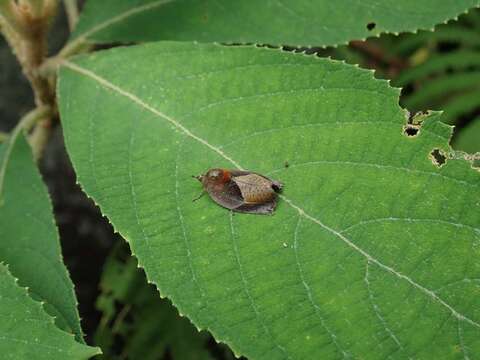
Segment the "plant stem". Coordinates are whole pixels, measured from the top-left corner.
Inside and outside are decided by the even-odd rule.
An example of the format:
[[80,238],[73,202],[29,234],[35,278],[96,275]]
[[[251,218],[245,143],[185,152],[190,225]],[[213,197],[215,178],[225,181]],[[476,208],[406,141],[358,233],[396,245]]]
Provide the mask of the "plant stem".
[[8,134],[4,132],[0,132],[0,143],[1,143],[8,139],[9,135]]
[[32,110],[22,117],[10,134],[8,139],[16,139],[21,131],[24,130],[29,131],[36,123],[38,121],[47,117],[51,116],[51,108],[48,106],[42,106]]
[[130,310],[131,308],[131,304],[126,304],[128,305],[124,305],[122,309],[119,313],[112,327],[112,333],[114,333],[114,334],[118,332],[123,321],[126,316]]
[[37,71],[38,68],[42,63],[45,57],[47,47],[46,34],[42,24],[38,24],[36,31],[32,31],[31,36],[24,39],[23,48],[24,57],[23,62],[24,73],[30,81],[35,94],[35,99],[37,106],[48,104],[52,104],[54,101],[54,97],[53,90],[50,86],[47,79],[40,76]]
[[78,9],[77,2],[76,0],[64,0],[65,11],[66,11],[70,31],[71,31],[75,28],[76,24],[78,21],[79,13]]
[[53,105],[55,100],[54,95],[54,91],[47,78],[41,76],[38,71],[39,66],[43,63],[47,50],[47,34],[49,22],[55,13],[57,0],[24,0],[19,2],[0,0],[0,17],[1,29],[13,51],[17,57],[22,67],[23,72],[30,82],[33,90],[37,107],[45,105]]
[[15,4],[13,0],[0,0],[0,22],[2,25],[2,33],[5,27],[10,27],[13,31],[18,32],[22,32],[22,26],[18,17],[17,9],[17,5]]
[[40,17],[42,14],[44,7],[44,0],[18,0],[18,3],[23,6],[28,7],[29,7],[31,13],[33,17]]
[[60,51],[56,57],[60,58],[61,59],[65,59],[72,56],[82,52],[90,50],[93,46],[93,44],[89,43],[84,38],[80,37],[79,37],[67,43]]

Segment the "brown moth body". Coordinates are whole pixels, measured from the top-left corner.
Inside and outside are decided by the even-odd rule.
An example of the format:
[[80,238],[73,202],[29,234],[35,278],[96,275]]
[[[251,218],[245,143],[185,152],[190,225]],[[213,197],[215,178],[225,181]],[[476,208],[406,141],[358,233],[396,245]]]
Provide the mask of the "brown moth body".
[[203,175],[195,176],[202,184],[204,189],[215,202],[221,206],[236,212],[259,214],[270,214],[274,211],[277,201],[277,195],[281,190],[283,185],[279,182],[257,173],[246,171],[215,168],[209,170]]

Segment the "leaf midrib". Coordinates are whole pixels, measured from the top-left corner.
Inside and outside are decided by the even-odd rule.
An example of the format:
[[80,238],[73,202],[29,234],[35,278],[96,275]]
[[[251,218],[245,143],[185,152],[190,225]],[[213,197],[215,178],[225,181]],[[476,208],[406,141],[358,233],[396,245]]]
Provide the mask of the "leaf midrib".
[[[452,306],[438,296],[431,290],[415,282],[414,280],[391,267],[378,260],[354,243],[340,232],[328,226],[318,219],[311,215],[284,195],[280,194],[279,197],[291,207],[298,212],[299,216],[303,217],[318,225],[325,230],[341,240],[351,248],[360,254],[370,263],[376,264],[381,269],[407,282],[412,286],[444,307],[457,319],[466,322],[475,327],[480,329],[480,324],[455,310]],[[75,72],[93,80],[104,87],[113,91],[129,99],[141,107],[158,116],[171,124],[188,136],[199,142],[218,154],[238,169],[243,170],[240,164],[217,147],[211,144],[206,140],[196,135],[176,120],[169,116],[161,112],[138,97],[103,78],[92,71],[66,60],[62,62],[63,66]]]

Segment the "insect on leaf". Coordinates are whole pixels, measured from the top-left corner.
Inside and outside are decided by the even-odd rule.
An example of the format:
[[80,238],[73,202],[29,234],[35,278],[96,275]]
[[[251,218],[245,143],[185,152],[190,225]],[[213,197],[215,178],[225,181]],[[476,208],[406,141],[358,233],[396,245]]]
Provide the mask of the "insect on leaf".
[[[327,59],[255,47],[228,47],[182,43],[160,43],[107,51],[64,64],[60,74],[60,108],[67,147],[81,184],[130,245],[151,282],[200,328],[210,330],[217,340],[226,342],[235,352],[255,359],[380,358],[447,358],[470,357],[480,352],[480,266],[479,172],[472,169],[467,161],[448,158],[451,128],[440,123],[438,113],[428,117],[414,137],[403,133],[406,117],[398,102],[399,90],[390,87],[386,81],[375,80],[370,72]],[[274,216],[233,215],[205,196],[193,203],[201,185],[191,177],[213,167],[247,169],[283,182],[285,187]],[[433,150],[445,157],[442,166],[433,161]]]

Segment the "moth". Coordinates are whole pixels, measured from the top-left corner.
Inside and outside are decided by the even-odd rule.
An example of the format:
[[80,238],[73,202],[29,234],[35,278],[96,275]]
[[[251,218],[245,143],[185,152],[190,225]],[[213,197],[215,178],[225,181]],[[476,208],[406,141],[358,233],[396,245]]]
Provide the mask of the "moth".
[[281,182],[273,180],[261,174],[249,171],[221,169],[221,168],[208,169],[205,174],[193,177],[201,182],[204,190],[200,196],[193,201],[197,200],[206,192],[218,205],[236,212],[254,214],[272,214],[277,204],[277,194],[282,191],[283,185]]

